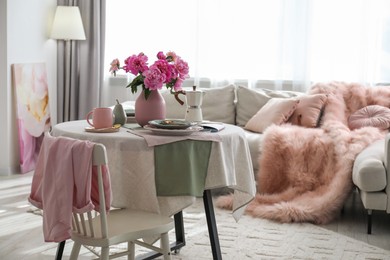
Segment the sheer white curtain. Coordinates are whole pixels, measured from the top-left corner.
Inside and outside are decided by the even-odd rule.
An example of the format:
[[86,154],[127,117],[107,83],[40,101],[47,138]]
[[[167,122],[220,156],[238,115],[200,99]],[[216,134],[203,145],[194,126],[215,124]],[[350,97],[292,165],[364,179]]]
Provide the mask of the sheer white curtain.
[[130,55],[143,52],[149,56],[150,64],[154,61],[158,51],[174,51],[189,63],[191,79],[186,82],[187,87],[195,84],[205,87],[213,87],[233,83],[255,87],[261,87],[305,91],[313,82],[334,80],[359,82],[373,84],[380,82],[390,82],[390,1],[382,0],[215,0],[150,0],[140,1],[112,0],[107,2],[106,47],[107,78],[110,60],[118,57],[122,62]]

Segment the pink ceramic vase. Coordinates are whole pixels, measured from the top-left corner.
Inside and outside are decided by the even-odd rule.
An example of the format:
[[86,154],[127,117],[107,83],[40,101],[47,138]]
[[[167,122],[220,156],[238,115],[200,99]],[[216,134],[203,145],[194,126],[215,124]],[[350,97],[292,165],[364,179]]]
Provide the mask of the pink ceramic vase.
[[161,94],[158,90],[153,90],[150,94],[147,100],[146,100],[144,95],[144,91],[142,91],[135,101],[135,119],[139,125],[143,127],[144,125],[148,124],[149,121],[154,120],[158,120],[165,119],[166,115],[166,108],[165,101]]

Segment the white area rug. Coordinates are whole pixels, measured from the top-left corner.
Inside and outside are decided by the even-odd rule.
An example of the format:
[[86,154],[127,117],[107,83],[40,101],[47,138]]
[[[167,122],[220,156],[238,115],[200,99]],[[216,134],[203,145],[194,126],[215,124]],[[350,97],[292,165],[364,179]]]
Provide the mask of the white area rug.
[[[236,223],[230,212],[219,209],[215,209],[216,218],[223,260],[268,259],[329,259],[333,260],[342,259],[390,259],[390,252],[312,224],[282,224],[245,215]],[[210,246],[202,199],[198,199],[195,204],[184,211],[184,221],[186,236],[186,246],[182,248],[178,254],[171,256],[176,260],[193,260],[212,259],[212,254]],[[42,243],[45,245],[30,248],[30,257],[21,259],[53,259],[56,251],[56,243]],[[37,226],[31,236],[37,240],[41,240],[41,217],[30,214]],[[82,248],[79,260],[94,259],[94,255],[87,250]],[[63,259],[68,259],[71,251],[72,241],[66,243]],[[111,252],[119,251],[124,244],[111,250]],[[145,252],[143,248],[137,248],[137,254]],[[1,258],[0,259],[15,259],[15,255]],[[170,233],[170,240],[174,241],[174,234]],[[117,259],[127,259],[127,257],[121,257]]]
[[[282,224],[262,219],[258,219],[244,215],[237,224],[232,216],[225,210],[216,209],[215,211],[222,254],[224,259],[342,259],[390,259],[390,252],[336,233],[315,225],[305,223],[303,224]],[[184,215],[187,235],[186,236],[187,245],[181,250],[179,255],[174,256],[174,259],[211,259],[211,252],[205,217],[203,213],[203,205],[200,199],[195,205],[187,210]]]
[[[269,259],[390,259],[390,252],[312,224],[281,224],[261,219],[257,219],[244,215],[237,224],[229,211],[215,209],[222,254],[224,260]],[[26,199],[30,191],[31,175],[26,175],[17,179],[0,179],[0,260],[50,260],[54,259],[57,247],[57,243],[44,243],[42,232],[42,217],[27,212],[31,207]],[[186,246],[181,249],[179,254],[173,255],[173,259],[194,260],[212,258],[202,200],[198,199],[196,203],[184,211],[184,220],[186,235]],[[93,259],[92,254],[84,248],[78,260]],[[63,259],[69,259],[72,243],[68,241],[65,248]],[[170,240],[173,241],[173,233]]]
[[[385,250],[328,230],[324,228],[314,225],[305,223],[301,224],[282,224],[262,219],[258,219],[244,215],[237,224],[234,219],[228,211],[219,209],[215,209],[216,218],[223,259],[233,259],[237,260],[248,259],[367,259],[390,259],[390,251]],[[206,221],[203,208],[203,204],[201,200],[197,200],[196,204],[184,211],[184,219],[186,235],[186,246],[182,248],[178,255],[173,255],[173,259],[191,260],[200,259],[212,259],[212,255],[210,246]]]

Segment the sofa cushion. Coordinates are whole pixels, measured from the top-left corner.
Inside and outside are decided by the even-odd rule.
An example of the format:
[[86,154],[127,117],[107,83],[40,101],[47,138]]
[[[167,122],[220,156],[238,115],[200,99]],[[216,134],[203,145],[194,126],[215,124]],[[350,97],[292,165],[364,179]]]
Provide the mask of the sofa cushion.
[[267,127],[273,124],[279,125],[287,122],[296,109],[299,102],[300,101],[296,99],[284,98],[272,98],[263,106],[260,109],[246,124],[244,128],[251,131],[259,133],[263,133]]
[[317,94],[304,96],[298,98],[300,101],[296,109],[288,121],[292,124],[310,128],[318,127],[320,120],[321,114],[326,103],[327,99],[327,94]]
[[386,176],[386,171],[384,167],[384,155],[385,143],[384,139],[376,141],[367,147],[356,157],[353,168],[352,178],[353,182],[360,190],[368,192],[380,191],[384,189],[387,183]]
[[202,111],[204,120],[216,121],[231,124],[235,124],[235,85],[230,85],[220,88],[204,89],[205,93],[203,100]]
[[[205,93],[201,107],[202,111],[203,119],[206,120],[221,122],[231,124],[235,124],[235,85],[229,85],[224,87],[208,89],[202,89]],[[184,105],[180,105],[169,91],[163,91],[162,94],[166,102],[166,118],[184,119],[186,111],[187,106],[185,100],[185,96],[179,95],[180,98],[185,102]]]
[[351,114],[348,120],[348,125],[351,130],[356,129],[363,127],[370,126],[376,127],[384,130],[390,128],[390,109],[386,107],[378,105],[371,105],[362,108]]
[[236,125],[244,127],[249,120],[249,119],[253,117],[260,109],[263,106],[272,98],[286,98],[299,96],[304,95],[304,93],[291,91],[281,91],[265,89],[249,89],[243,86],[238,86],[237,89],[236,119]]

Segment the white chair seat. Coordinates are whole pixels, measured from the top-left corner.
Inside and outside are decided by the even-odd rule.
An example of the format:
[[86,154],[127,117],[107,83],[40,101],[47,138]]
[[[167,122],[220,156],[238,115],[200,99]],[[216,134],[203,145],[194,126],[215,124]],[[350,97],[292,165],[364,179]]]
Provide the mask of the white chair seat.
[[[117,209],[115,210],[111,210],[107,216],[108,233],[106,238],[102,238],[101,225],[101,220],[100,216],[93,218],[92,223],[95,234],[94,238],[85,236],[79,233],[73,232],[72,236],[72,240],[79,242],[84,245],[103,247],[114,245],[120,243],[152,236],[168,232],[169,230],[173,229],[174,225],[172,218],[151,213],[124,209]],[[85,221],[87,227],[89,221]]]

